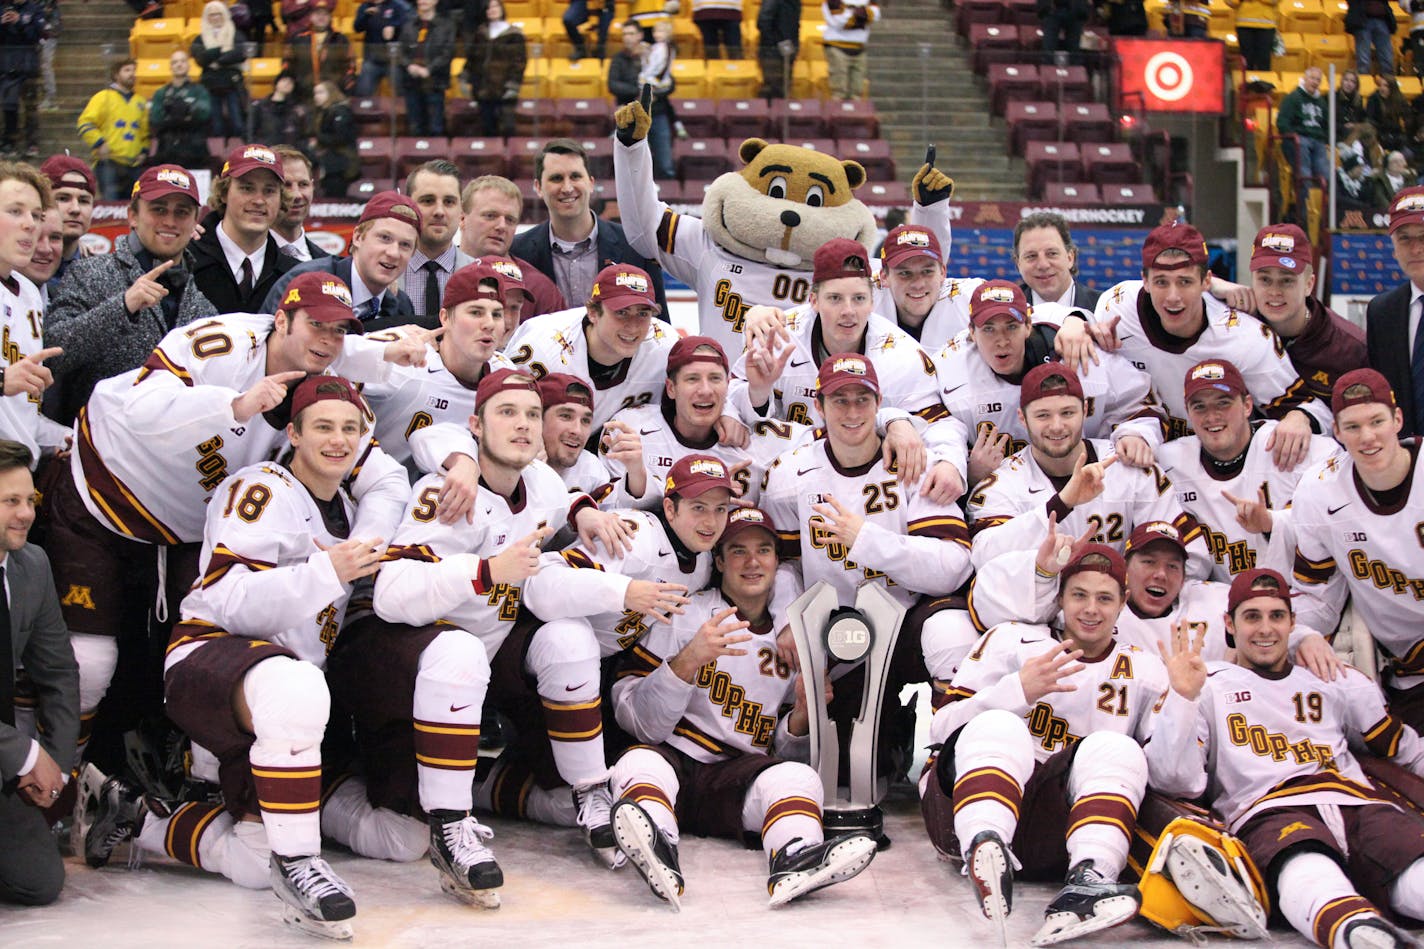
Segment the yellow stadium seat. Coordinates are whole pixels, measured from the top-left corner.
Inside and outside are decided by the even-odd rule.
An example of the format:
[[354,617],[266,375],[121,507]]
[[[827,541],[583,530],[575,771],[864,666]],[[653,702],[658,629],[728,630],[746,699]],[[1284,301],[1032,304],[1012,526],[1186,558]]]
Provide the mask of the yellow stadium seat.
[[175,49],[186,48],[183,41],[186,23],[183,18],[163,18],[159,19],[136,19],[130,32],[130,53],[135,59],[158,58],[168,57]]
[[1416,97],[1421,93],[1421,88],[1424,84],[1421,84],[1419,77],[1412,75],[1399,75],[1397,80],[1400,92],[1412,101]]
[[754,98],[760,85],[760,70],[754,62],[747,60],[710,60],[706,62],[707,92],[712,98],[725,99],[747,99]]
[[1322,0],[1322,6],[1327,18],[1327,32],[1334,34],[1344,34],[1344,22],[1347,10],[1347,0]]
[[1353,42],[1350,37],[1340,34],[1319,34],[1302,37],[1303,43],[1309,54],[1309,65],[1326,69],[1333,62],[1339,70],[1353,68],[1354,62]]
[[137,61],[136,70],[135,90],[138,95],[151,99],[153,92],[166,83],[171,80],[171,71],[168,59],[165,57],[161,59],[143,59]]
[[718,94],[714,91],[708,90],[706,81],[707,71],[703,62],[690,59],[678,59],[673,62],[672,72],[676,82],[676,92],[680,97],[695,98]]
[[548,76],[549,96],[555,98],[597,98],[606,94],[606,83],[603,65],[600,61],[590,58],[585,58],[575,62],[564,60],[555,60],[550,64]]
[[1236,15],[1236,10],[1220,4],[1213,4],[1211,8],[1211,16],[1209,22],[1209,31],[1214,35],[1234,30]]
[[544,16],[544,3],[540,0],[510,0],[505,5],[505,18],[511,21],[523,19],[536,19]]
[[[673,36],[677,57],[700,59],[704,57],[704,53],[700,29],[689,19],[680,17],[673,20],[674,29]],[[616,46],[616,39],[610,30],[610,47]]]
[[1247,70],[1243,76],[1243,84],[1260,81],[1272,84],[1279,89],[1281,84],[1281,74],[1273,70]]
[[526,67],[520,93],[521,98],[545,98],[549,70],[549,61],[542,58],[530,58]]
[[824,21],[808,22],[803,19],[800,29],[800,42],[798,58],[806,58],[810,61],[824,60],[824,47],[823,38],[825,27]]
[[[542,53],[538,53],[531,47],[528,52],[531,59],[539,55],[548,58],[567,58],[574,50],[560,19],[556,18],[544,18],[540,23],[539,31]],[[610,43],[613,43],[615,34],[610,29]],[[526,37],[531,36],[530,32],[526,31]],[[535,42],[530,38],[529,43]]]
[[270,93],[276,77],[281,70],[281,59],[277,57],[258,57],[247,60],[245,65],[246,77],[246,84],[249,95],[253,98],[265,97]]
[[1283,0],[1279,5],[1281,28],[1284,32],[1302,33],[1324,33],[1328,31],[1328,18],[1320,0]]
[[793,67],[792,82],[792,98],[815,98],[829,95],[828,67],[824,60],[816,62],[808,62],[799,57]]
[[1302,34],[1297,33],[1278,33],[1285,50],[1283,55],[1273,56],[1271,64],[1274,70],[1296,72],[1303,71],[1307,66],[1309,57]]

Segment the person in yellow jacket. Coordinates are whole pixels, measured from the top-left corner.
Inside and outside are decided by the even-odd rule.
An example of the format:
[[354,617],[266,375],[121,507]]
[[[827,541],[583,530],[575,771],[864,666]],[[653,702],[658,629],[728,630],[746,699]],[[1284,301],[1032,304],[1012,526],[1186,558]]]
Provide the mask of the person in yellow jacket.
[[77,129],[81,139],[90,149],[103,200],[127,201],[141,171],[149,144],[148,101],[135,93],[136,63],[132,58],[114,64],[110,70],[111,84],[91,98],[78,118]]
[[1271,70],[1272,50],[1275,42],[1277,23],[1277,10],[1280,0],[1226,0],[1228,6],[1236,10],[1235,28],[1246,70]]

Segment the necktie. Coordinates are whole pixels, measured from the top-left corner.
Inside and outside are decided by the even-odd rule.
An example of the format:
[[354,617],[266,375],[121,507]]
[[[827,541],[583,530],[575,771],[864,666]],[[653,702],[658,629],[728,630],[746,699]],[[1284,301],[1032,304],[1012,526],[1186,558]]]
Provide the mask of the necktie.
[[440,311],[441,297],[441,290],[438,277],[440,270],[440,266],[436,260],[429,260],[422,267],[428,272],[426,277],[424,306],[427,317],[437,319]]
[[239,295],[245,299],[252,293],[254,282],[254,272],[250,258],[244,258],[241,271],[241,278],[238,285],[238,289]]
[[361,322],[366,322],[374,319],[377,313],[378,304],[376,297],[372,297],[355,307],[355,314]]
[[281,246],[280,253],[296,260],[304,262],[310,258],[304,256],[304,250],[295,243],[292,243]]
[[14,707],[15,681],[15,666],[8,601],[8,595],[3,588],[5,567],[0,567],[0,722],[13,726],[15,722]]
[[[1416,327],[1415,337],[1412,349],[1411,370],[1412,393],[1414,402],[1414,432],[1418,435],[1424,435],[1424,315],[1420,315],[1424,308],[1424,303],[1413,302],[1410,309],[1412,319]],[[1424,301],[1422,296],[1419,301]]]

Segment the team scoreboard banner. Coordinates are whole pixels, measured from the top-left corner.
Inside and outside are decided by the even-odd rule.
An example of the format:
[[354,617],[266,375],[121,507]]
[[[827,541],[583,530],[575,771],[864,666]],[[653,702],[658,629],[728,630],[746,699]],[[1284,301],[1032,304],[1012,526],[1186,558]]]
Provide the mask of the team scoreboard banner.
[[1112,44],[1120,62],[1118,108],[1123,111],[1142,109],[1149,112],[1192,113],[1214,115],[1225,115],[1225,46],[1221,41],[1203,40],[1156,40],[1117,37]]

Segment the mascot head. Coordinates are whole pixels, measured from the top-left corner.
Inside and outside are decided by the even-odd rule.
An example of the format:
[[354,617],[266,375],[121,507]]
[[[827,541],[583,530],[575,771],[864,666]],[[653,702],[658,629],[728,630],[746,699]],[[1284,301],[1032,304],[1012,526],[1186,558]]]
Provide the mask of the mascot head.
[[869,246],[877,235],[874,216],[852,193],[867,180],[862,165],[799,146],[773,144],[754,138],[742,143],[739,156],[746,165],[739,171],[724,173],[707,190],[702,211],[703,226],[722,248],[744,258],[789,269],[812,270],[815,251],[831,239],[848,238]]

